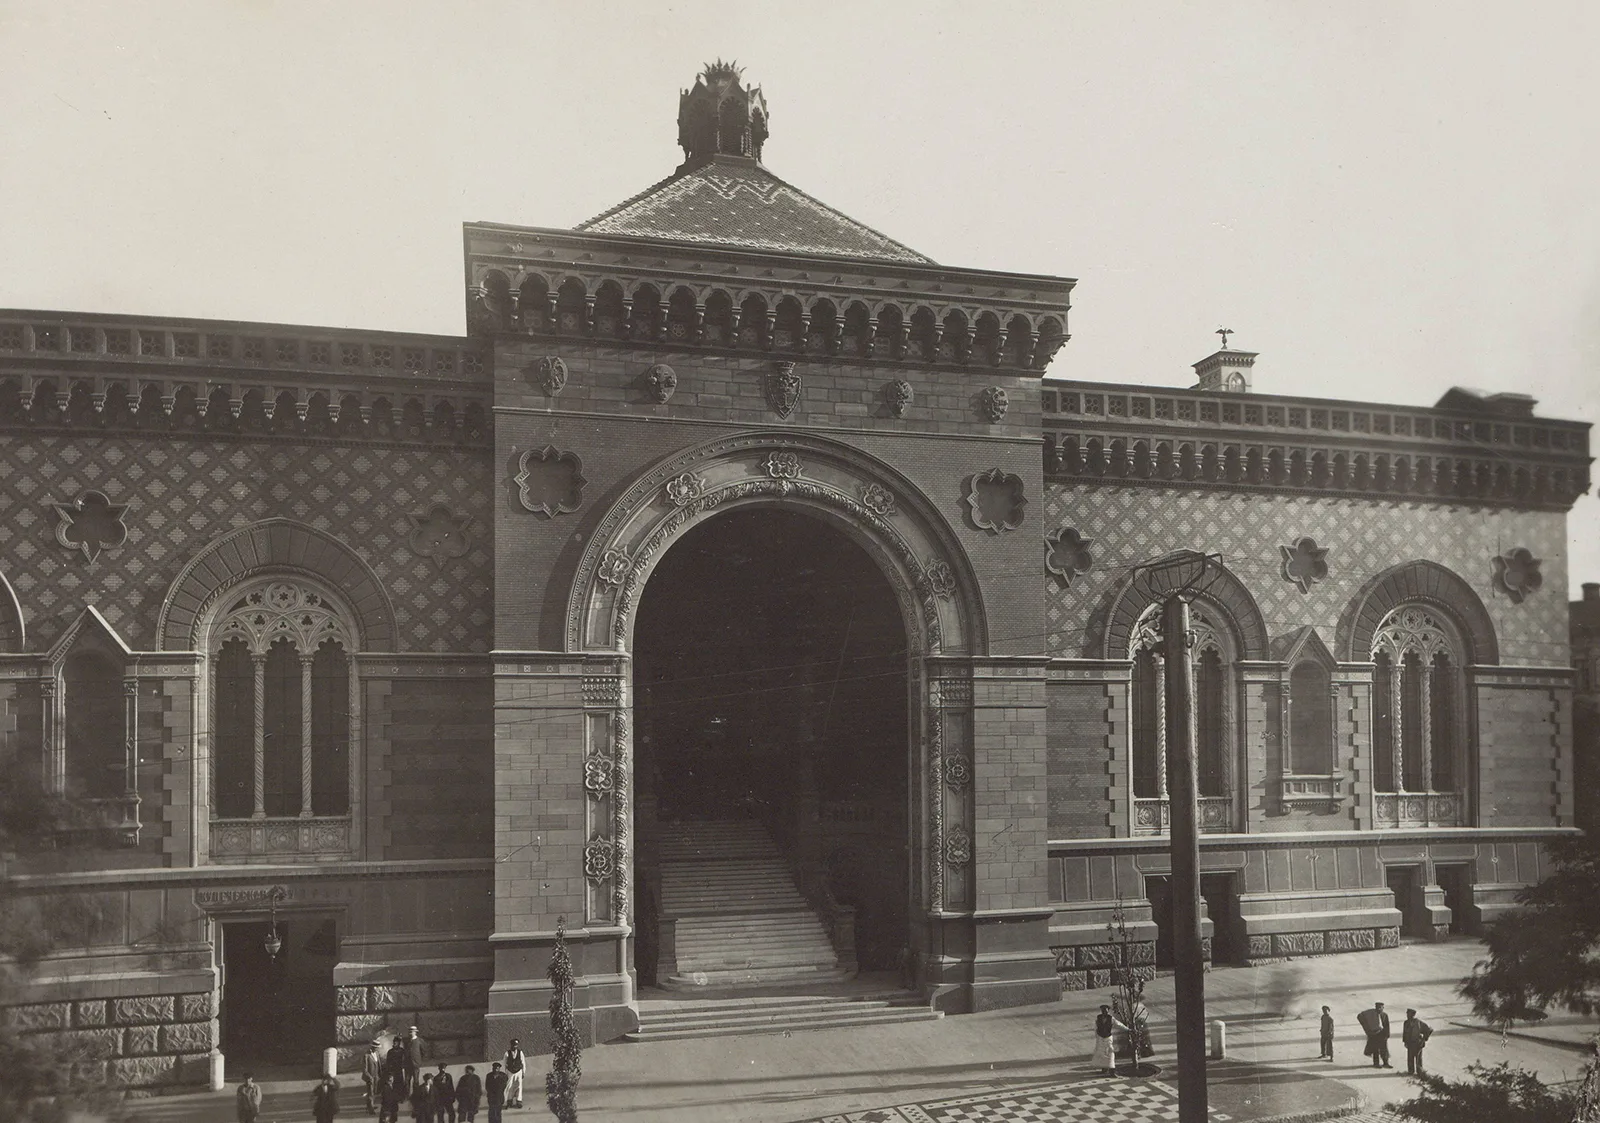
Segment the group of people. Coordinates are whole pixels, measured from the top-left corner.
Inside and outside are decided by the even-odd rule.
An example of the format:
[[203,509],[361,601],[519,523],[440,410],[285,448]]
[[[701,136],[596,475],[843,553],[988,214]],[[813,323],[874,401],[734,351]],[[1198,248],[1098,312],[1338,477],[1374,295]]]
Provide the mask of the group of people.
[[[1118,1018],[1109,1005],[1102,1005],[1095,1021],[1095,1039],[1090,1062],[1106,1075],[1115,1073],[1118,1034],[1130,1035],[1133,1028],[1143,1021],[1143,1003],[1138,1003],[1132,1017]],[[1391,1021],[1380,1000],[1356,1017],[1366,1036],[1364,1055],[1371,1058],[1373,1067],[1391,1069],[1389,1048]],[[1416,1008],[1407,1009],[1401,1032],[1402,1042],[1406,1050],[1408,1075],[1424,1074],[1423,1051],[1434,1030],[1418,1017]],[[1319,1059],[1333,1060],[1335,1025],[1330,1006],[1321,1007]]]
[[[408,1106],[414,1123],[475,1123],[480,1107],[487,1106],[487,1123],[500,1123],[505,1108],[521,1108],[526,1058],[517,1039],[512,1040],[503,1061],[493,1062],[489,1073],[480,1079],[474,1065],[466,1065],[459,1077],[452,1077],[447,1064],[439,1061],[436,1072],[425,1071],[426,1044],[415,1025],[404,1035],[396,1033],[386,1053],[379,1038],[372,1041],[361,1062],[367,1112],[377,1112],[380,1123],[397,1123],[402,1106]],[[331,1123],[339,1112],[339,1085],[333,1076],[324,1076],[312,1090],[312,1113],[316,1123]],[[236,1093],[238,1123],[255,1123],[260,1113],[263,1090],[248,1073]]]

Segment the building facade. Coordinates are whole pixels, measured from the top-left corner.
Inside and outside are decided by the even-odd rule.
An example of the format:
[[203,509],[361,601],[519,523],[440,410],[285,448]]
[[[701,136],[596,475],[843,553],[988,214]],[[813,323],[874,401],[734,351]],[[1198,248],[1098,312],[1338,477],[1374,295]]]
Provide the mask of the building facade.
[[[1038,1001],[1107,982],[1114,913],[1129,919],[1141,961],[1162,959],[1168,904],[1160,681],[1172,670],[1150,640],[1160,587],[1146,565],[1179,548],[1220,555],[1196,599],[1193,649],[1208,931],[1219,962],[1374,947],[1475,929],[1541,874],[1542,844],[1575,824],[1564,512],[1588,486],[1587,425],[1536,418],[1530,399],[1455,391],[1428,409],[1255,394],[1254,354],[1225,347],[1199,363],[1192,389],[1043,380],[1066,336],[1072,279],[944,267],[808,196],[766,170],[767,104],[729,68],[710,67],[680,101],[681,167],[665,180],[573,230],[467,224],[464,338],[39,312],[1,312],[0,724],[8,757],[80,809],[55,848],[7,856],[11,894],[82,904],[81,938],[54,950],[7,996],[15,1024],[96,1050],[118,1080],[141,1085],[202,1080],[209,1052],[271,1060],[271,1040],[357,1050],[379,1029],[418,1024],[444,1057],[476,1057],[544,1036],[547,961],[559,927],[573,949],[583,1032],[608,1041],[638,1029],[640,987],[894,971],[925,1004],[956,1013]],[[756,888],[696,899],[760,843],[823,937],[825,958],[718,965],[710,950],[721,910],[761,925]]]

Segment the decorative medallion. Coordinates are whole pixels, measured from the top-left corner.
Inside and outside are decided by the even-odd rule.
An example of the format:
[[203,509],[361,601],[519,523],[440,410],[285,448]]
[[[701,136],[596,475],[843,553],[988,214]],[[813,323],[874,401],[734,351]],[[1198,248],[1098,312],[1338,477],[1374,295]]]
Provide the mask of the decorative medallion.
[[652,398],[659,404],[666,404],[673,395],[677,386],[678,378],[673,368],[664,364],[658,364],[649,368],[645,376]]
[[630,567],[630,562],[626,554],[616,550],[609,550],[604,553],[596,570],[596,579],[605,585],[617,586],[622,583]]
[[568,378],[568,369],[563,359],[557,356],[544,356],[534,361],[525,371],[530,382],[539,387],[548,395],[553,396],[558,395],[566,385]]
[[765,376],[765,387],[768,403],[781,419],[790,417],[799,401],[802,388],[802,378],[795,370],[796,364],[791,361],[773,362],[773,369]]
[[519,489],[519,498],[525,509],[549,518],[559,513],[571,513],[578,509],[582,501],[582,491],[587,482],[582,473],[581,460],[575,453],[557,450],[551,445],[540,450],[524,452],[519,459],[519,471],[514,479]]
[[705,487],[704,482],[697,474],[686,472],[668,481],[665,487],[666,498],[676,507],[685,507],[694,502],[704,494]]
[[957,583],[952,569],[945,561],[936,558],[929,560],[924,569],[924,577],[931,592],[940,599],[948,599],[953,595]]
[[1518,547],[1493,559],[1495,586],[1508,595],[1513,603],[1519,603],[1542,586],[1541,559],[1535,558],[1527,548]]
[[1064,586],[1070,588],[1075,578],[1089,572],[1093,564],[1093,558],[1090,550],[1093,540],[1083,538],[1078,530],[1072,527],[1061,527],[1045,537],[1046,550],[1045,563],[1047,571],[1059,579]]
[[868,509],[879,516],[886,517],[896,512],[896,501],[892,492],[876,482],[868,482],[860,487],[861,503]]
[[791,451],[772,451],[763,462],[763,468],[770,478],[781,480],[793,480],[799,478],[801,471],[801,466],[797,455]]
[[944,781],[953,790],[958,792],[962,791],[972,783],[972,765],[966,757],[958,754],[952,754],[944,758]]
[[885,384],[885,397],[892,415],[897,418],[903,418],[907,412],[914,399],[914,392],[912,384],[906,379],[897,379]]
[[444,503],[436,503],[424,512],[407,514],[413,526],[408,539],[409,549],[416,555],[432,558],[441,568],[447,560],[464,556],[468,552],[469,544],[466,528],[471,521],[471,515],[457,515]]
[[984,415],[991,422],[1000,422],[1008,412],[1009,404],[1008,394],[1004,388],[997,386],[991,386],[985,388],[980,394],[980,406]]
[[617,867],[617,848],[613,842],[597,837],[585,844],[582,852],[585,877],[592,883],[598,884],[611,880],[616,873]]
[[968,477],[965,483],[965,499],[974,527],[997,534],[1019,528],[1023,523],[1026,500],[1023,493],[1023,481],[1017,475],[995,468]]
[[1314,538],[1301,536],[1293,545],[1280,545],[1282,577],[1297,586],[1302,593],[1309,593],[1312,585],[1319,583],[1328,576],[1328,566],[1326,560],[1327,548],[1319,548]]
[[86,560],[92,563],[102,550],[120,547],[126,540],[128,531],[123,519],[129,505],[113,505],[103,493],[89,489],[69,504],[52,504],[60,519],[56,529],[56,539],[64,548],[80,550]]
[[584,788],[591,798],[599,799],[609,795],[615,790],[613,762],[605,756],[593,755],[586,759],[584,765]]
[[963,831],[953,831],[946,837],[943,848],[945,864],[958,869],[967,865],[972,859],[972,840],[970,835]]

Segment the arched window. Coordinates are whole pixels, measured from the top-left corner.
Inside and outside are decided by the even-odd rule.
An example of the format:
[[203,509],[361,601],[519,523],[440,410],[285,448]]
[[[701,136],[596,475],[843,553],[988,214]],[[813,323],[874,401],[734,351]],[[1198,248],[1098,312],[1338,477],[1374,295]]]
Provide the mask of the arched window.
[[128,791],[125,709],[122,668],[102,653],[92,651],[75,653],[66,660],[62,670],[66,786],[69,794],[95,800],[124,796]]
[[[1461,804],[1457,794],[1466,756],[1464,707],[1463,646],[1455,625],[1429,606],[1403,603],[1388,614],[1373,635],[1371,655],[1375,667],[1373,690],[1373,773],[1376,792],[1428,796],[1374,801],[1379,825],[1452,825],[1460,821]],[[1448,798],[1431,798],[1436,792]]]
[[1333,744],[1333,716],[1331,676],[1326,668],[1314,661],[1304,660],[1293,665],[1289,679],[1289,760],[1291,773],[1302,776],[1326,776],[1335,771]]
[[213,805],[216,818],[302,818],[346,816],[350,810],[350,749],[354,739],[353,631],[343,611],[323,592],[295,581],[276,580],[236,595],[211,628],[213,771]]
[[[1235,657],[1230,637],[1207,610],[1197,605],[1192,611],[1190,659],[1193,665],[1196,769],[1201,830],[1226,831],[1233,827],[1232,768],[1235,720],[1231,699]],[[1133,662],[1130,730],[1136,833],[1161,833],[1167,826],[1165,703],[1166,658],[1160,651],[1160,604],[1146,607],[1133,631],[1129,647]]]

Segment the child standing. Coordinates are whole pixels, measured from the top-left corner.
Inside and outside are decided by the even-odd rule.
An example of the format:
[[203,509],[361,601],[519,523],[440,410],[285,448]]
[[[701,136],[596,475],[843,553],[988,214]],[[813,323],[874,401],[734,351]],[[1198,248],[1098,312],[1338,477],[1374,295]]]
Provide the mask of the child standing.
[[1320,1033],[1321,1050],[1318,1058],[1333,1061],[1334,1020],[1332,1016],[1330,1007],[1325,1005],[1321,1008]]

